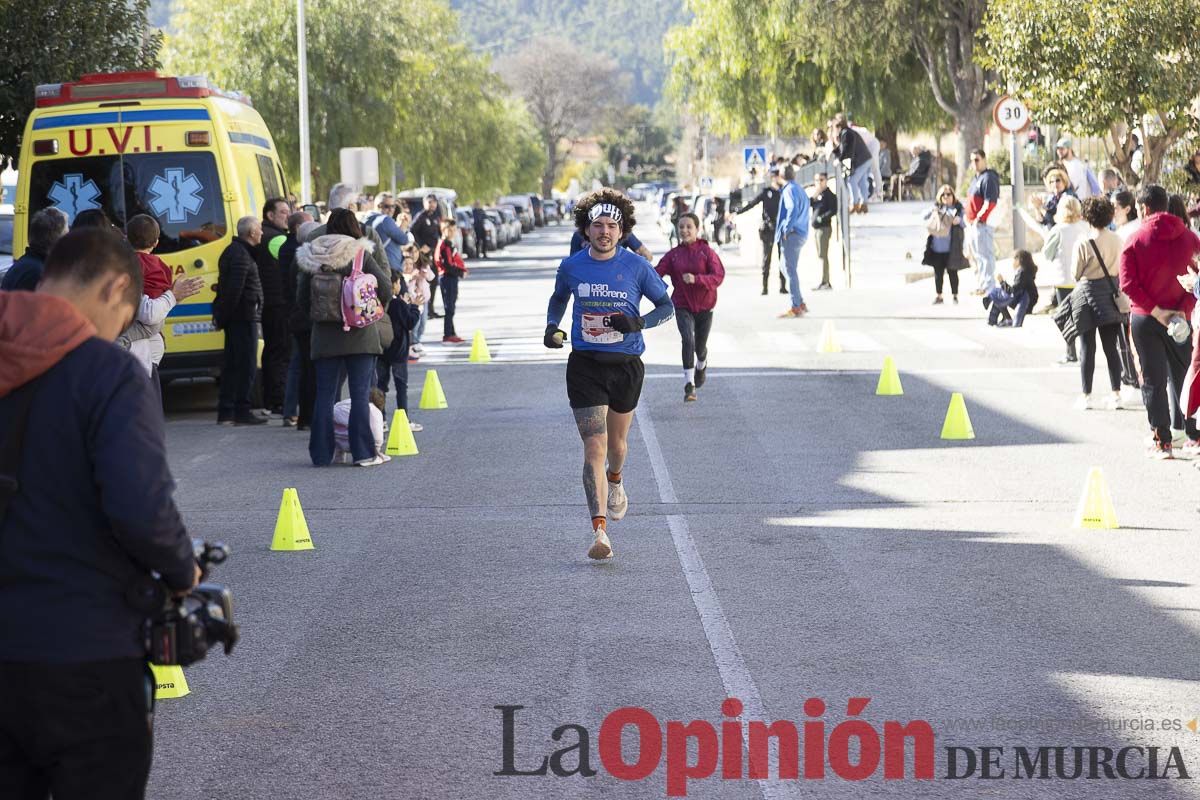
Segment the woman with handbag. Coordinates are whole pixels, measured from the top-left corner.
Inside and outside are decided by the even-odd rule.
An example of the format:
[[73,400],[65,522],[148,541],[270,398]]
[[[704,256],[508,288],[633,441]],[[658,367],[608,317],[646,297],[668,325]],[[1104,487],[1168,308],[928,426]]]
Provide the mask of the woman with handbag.
[[957,200],[953,188],[948,184],[940,187],[934,206],[924,214],[928,235],[922,263],[934,268],[936,296],[933,305],[943,304],[943,278],[948,272],[953,303],[958,304],[959,279],[958,272],[967,264],[963,253],[964,231],[964,210],[962,204]]
[[391,339],[390,323],[385,318],[385,309],[392,296],[391,275],[380,266],[384,253],[374,253],[375,245],[365,235],[353,212],[339,208],[330,215],[325,234],[300,247],[296,255],[298,267],[297,306],[312,319],[311,352],[316,378],[316,391],[309,446],[313,466],[326,466],[332,463],[335,449],[334,408],[339,382],[339,371],[344,369],[348,379],[351,408],[349,423],[349,446],[355,465],[376,466],[388,459],[377,454],[371,428],[369,392],[375,381],[375,362]]
[[[1088,224],[1082,220],[1082,206],[1079,200],[1070,194],[1059,199],[1054,217],[1055,223],[1046,236],[1041,254],[1047,263],[1047,272],[1053,277],[1056,305],[1062,304],[1075,288],[1075,279],[1072,270],[1072,258],[1077,243],[1088,230]],[[1068,340],[1065,357],[1058,364],[1076,363],[1078,359],[1074,340]]]
[[442,289],[444,312],[442,342],[457,344],[465,341],[455,333],[454,321],[459,281],[467,276],[467,270],[461,257],[456,251],[453,244],[456,224],[452,219],[441,220],[441,236],[435,251],[435,263]]
[[[1072,254],[1073,273],[1076,284],[1072,306],[1077,334],[1076,342],[1080,361],[1082,393],[1075,407],[1080,410],[1100,408],[1113,411],[1120,407],[1120,392],[1123,368],[1122,351],[1128,356],[1129,348],[1124,336],[1123,325],[1129,310],[1128,300],[1119,290],[1114,271],[1118,267],[1123,244],[1121,238],[1108,228],[1113,219],[1114,209],[1112,203],[1102,196],[1087,199],[1082,206],[1082,215],[1089,228],[1074,246]],[[1093,378],[1096,358],[1096,339],[1097,333],[1106,358],[1111,395],[1097,405],[1092,399]]]

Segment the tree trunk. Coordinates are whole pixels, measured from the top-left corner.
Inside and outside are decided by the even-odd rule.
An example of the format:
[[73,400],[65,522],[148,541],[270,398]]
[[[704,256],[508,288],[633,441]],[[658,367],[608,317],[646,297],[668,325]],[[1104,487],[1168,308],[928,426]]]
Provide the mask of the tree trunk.
[[955,114],[958,125],[959,140],[956,155],[958,171],[956,178],[956,184],[961,188],[973,174],[970,155],[973,149],[983,149],[985,134],[985,123],[983,115],[973,107],[965,111],[961,110]]
[[1164,159],[1169,150],[1183,133],[1177,129],[1168,129],[1165,135],[1161,136],[1146,135],[1145,139],[1142,182],[1146,184],[1159,183]]
[[1132,169],[1133,153],[1132,137],[1128,135],[1129,126],[1115,123],[1110,128],[1110,141],[1105,142],[1106,150],[1113,168],[1119,172],[1127,187],[1131,190],[1135,189],[1141,181],[1141,177]]
[[542,197],[547,198],[552,197],[552,192],[555,181],[560,160],[558,145],[559,147],[558,137],[544,136],[544,145],[546,149],[546,168],[543,173],[541,187]]

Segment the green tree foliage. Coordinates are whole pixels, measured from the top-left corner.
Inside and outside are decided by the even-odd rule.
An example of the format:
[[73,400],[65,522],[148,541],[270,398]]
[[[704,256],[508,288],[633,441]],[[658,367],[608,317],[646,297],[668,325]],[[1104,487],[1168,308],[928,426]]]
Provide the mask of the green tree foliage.
[[624,162],[633,183],[646,176],[662,174],[667,165],[667,159],[679,137],[678,129],[663,124],[649,107],[641,105],[631,105],[617,110],[608,117],[602,141],[607,163],[618,169]]
[[[1197,129],[1192,103],[1200,92],[1200,44],[1196,37],[1196,20],[1200,18],[1200,0],[1139,0],[1133,3],[1065,3],[1054,0],[992,0],[986,23],[986,60],[1006,79],[1039,119],[1087,134],[1109,134],[1106,143],[1113,166],[1122,172],[1128,185],[1159,179],[1164,158],[1175,142]],[[1139,177],[1131,167],[1135,144],[1125,133],[1136,128],[1143,130],[1144,174]]]
[[464,31],[480,46],[498,59],[518,52],[533,39],[543,36],[561,36],[575,42],[581,50],[606,55],[615,61],[629,88],[628,101],[652,106],[659,101],[666,72],[661,39],[669,27],[683,20],[682,0],[650,2],[643,0],[451,0],[451,6],[458,11]]
[[0,70],[0,156],[16,157],[27,118],[34,106],[34,91],[37,84],[73,81],[87,73],[154,68],[161,37],[147,28],[148,0],[58,0],[41,3],[25,3],[14,0],[3,0],[0,4],[0,39],[3,55]]
[[[429,184],[453,187],[464,196],[488,197],[507,190],[517,178],[536,140],[524,108],[506,100],[503,88],[485,59],[473,54],[459,37],[455,15],[435,0],[401,0],[387,9],[398,20],[421,20],[421,25],[385,24],[353,0],[323,0],[306,4],[311,154],[317,198],[337,181],[339,149],[354,146],[377,146],[384,174],[394,157],[412,183],[423,176]],[[298,96],[295,3],[251,0],[176,0],[171,34],[165,42],[163,57],[166,68],[176,73],[206,73],[216,84],[248,93],[270,128],[289,177],[299,175]]]

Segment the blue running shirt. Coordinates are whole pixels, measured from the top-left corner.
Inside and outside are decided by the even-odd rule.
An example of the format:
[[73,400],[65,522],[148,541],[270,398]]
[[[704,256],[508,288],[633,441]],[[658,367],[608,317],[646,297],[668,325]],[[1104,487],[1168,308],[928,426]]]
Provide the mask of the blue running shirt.
[[669,301],[667,285],[647,260],[621,247],[611,260],[597,261],[591,257],[588,247],[560,262],[548,315],[548,324],[558,324],[568,298],[573,298],[571,338],[572,349],[641,355],[645,349],[642,332],[624,334],[611,328],[607,317],[620,312],[631,317],[641,316],[640,303],[643,296],[658,305]]

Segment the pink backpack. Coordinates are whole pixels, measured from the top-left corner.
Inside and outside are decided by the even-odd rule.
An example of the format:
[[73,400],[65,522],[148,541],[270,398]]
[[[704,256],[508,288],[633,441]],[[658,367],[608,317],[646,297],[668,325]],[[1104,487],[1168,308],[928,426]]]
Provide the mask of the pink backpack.
[[378,285],[375,276],[362,271],[365,252],[360,249],[355,256],[351,274],[344,279],[342,286],[342,304],[343,330],[348,331],[352,328],[364,328],[381,319],[385,315],[385,310],[378,296]]

